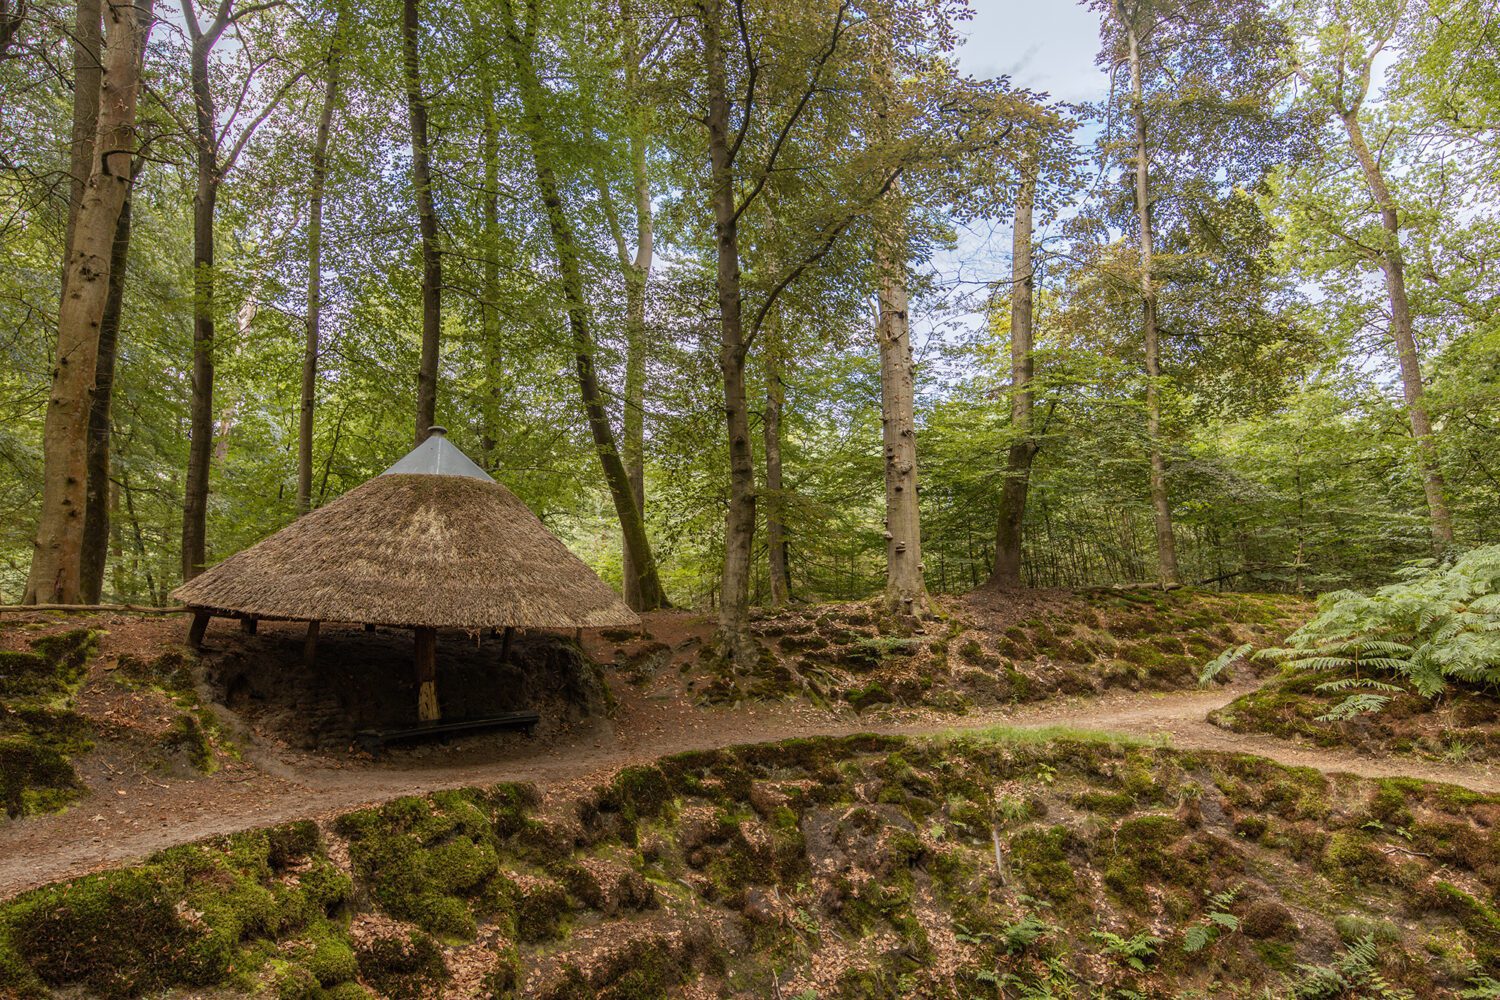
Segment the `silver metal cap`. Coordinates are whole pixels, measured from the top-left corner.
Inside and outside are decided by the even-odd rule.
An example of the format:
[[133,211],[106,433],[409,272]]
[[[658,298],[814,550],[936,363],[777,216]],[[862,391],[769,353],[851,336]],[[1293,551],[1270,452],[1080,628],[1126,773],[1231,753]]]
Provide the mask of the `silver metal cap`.
[[428,428],[431,436],[381,474],[416,474],[462,476],[493,482],[492,478],[446,438],[446,430],[438,426]]

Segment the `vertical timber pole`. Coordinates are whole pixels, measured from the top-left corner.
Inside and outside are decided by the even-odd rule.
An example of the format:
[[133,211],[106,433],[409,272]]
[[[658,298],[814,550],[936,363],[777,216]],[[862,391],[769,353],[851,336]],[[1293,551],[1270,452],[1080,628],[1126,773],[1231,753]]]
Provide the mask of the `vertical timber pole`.
[[436,689],[436,629],[428,627],[420,627],[415,630],[415,650],[418,686],[418,714],[420,722],[430,722],[439,720],[441,716]]
[[503,633],[502,647],[501,652],[500,659],[502,663],[508,662],[512,645],[514,630],[512,626],[506,626]]
[[194,610],[193,617],[188,636],[188,646],[195,652],[200,651],[210,616],[207,611]]
[[309,621],[304,646],[303,655],[304,665],[311,667],[315,661],[320,625],[317,620]]

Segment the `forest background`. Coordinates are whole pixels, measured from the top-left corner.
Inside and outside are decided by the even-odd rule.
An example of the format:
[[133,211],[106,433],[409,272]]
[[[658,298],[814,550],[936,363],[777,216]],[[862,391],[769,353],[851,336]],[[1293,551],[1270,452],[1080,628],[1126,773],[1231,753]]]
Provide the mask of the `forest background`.
[[221,0],[217,6],[2,0],[0,36],[0,597],[161,603],[174,584],[378,474],[436,422],[637,605],[714,606],[731,629],[750,604],[863,597],[884,587],[893,603],[995,583],[1070,587],[1145,582],[1307,592],[1385,581],[1395,565],[1500,539],[1500,17],[1482,0],[1103,0],[1064,10],[948,0]]

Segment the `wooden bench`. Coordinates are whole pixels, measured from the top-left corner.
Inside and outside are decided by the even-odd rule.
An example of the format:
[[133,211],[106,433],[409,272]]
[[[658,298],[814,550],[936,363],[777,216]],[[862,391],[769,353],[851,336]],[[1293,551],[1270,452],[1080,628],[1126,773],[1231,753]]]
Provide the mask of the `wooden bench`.
[[528,736],[532,735],[541,717],[535,712],[510,712],[486,717],[428,723],[406,728],[382,730],[363,730],[356,734],[356,741],[362,749],[376,756],[390,744],[451,737],[498,730],[521,730]]

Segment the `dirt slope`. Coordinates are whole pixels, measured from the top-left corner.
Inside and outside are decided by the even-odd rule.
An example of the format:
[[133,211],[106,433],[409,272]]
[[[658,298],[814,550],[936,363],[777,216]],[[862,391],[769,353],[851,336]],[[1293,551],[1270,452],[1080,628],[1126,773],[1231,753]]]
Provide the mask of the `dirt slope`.
[[349,763],[334,768],[313,758],[260,753],[207,779],[162,782],[145,773],[89,776],[99,793],[71,811],[0,825],[0,898],[56,880],[133,861],[164,847],[302,817],[319,816],[404,795],[471,785],[528,781],[551,790],[594,785],[621,767],[684,751],[809,736],[874,732],[911,735],[1006,726],[1025,728],[1064,727],[1106,731],[1147,739],[1166,739],[1176,748],[1217,750],[1265,756],[1280,763],[1368,777],[1408,776],[1457,784],[1477,791],[1500,792],[1500,772],[1493,768],[1456,768],[1364,757],[1224,731],[1208,724],[1204,716],[1251,689],[1251,683],[1210,690],[1151,695],[1124,693],[970,715],[957,720],[884,723],[852,717],[832,718],[786,705],[694,710],[659,702],[623,705],[618,721],[577,728],[534,743],[517,736],[476,762]]

